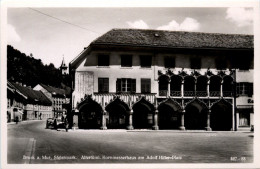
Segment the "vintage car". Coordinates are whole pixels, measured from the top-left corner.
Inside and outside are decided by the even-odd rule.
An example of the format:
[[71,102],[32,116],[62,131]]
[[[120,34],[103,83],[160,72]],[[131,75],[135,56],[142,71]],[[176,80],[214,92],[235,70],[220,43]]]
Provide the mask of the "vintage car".
[[54,128],[54,118],[48,118],[46,121],[46,129],[53,128]]
[[57,115],[57,116],[52,118],[48,118],[46,122],[46,129],[50,128],[54,129],[53,128],[55,129],[60,128],[65,128],[65,119],[64,121],[65,117],[61,114]]

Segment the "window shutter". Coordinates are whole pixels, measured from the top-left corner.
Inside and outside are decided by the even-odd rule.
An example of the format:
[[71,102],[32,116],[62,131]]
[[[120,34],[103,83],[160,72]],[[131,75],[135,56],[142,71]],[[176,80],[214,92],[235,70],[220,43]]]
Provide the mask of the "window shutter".
[[104,87],[103,92],[109,92],[109,80],[110,79],[106,78],[104,80]]
[[136,91],[136,79],[132,79],[131,82],[131,92],[135,93]]
[[101,92],[102,92],[102,83],[103,85],[102,81],[103,83],[102,79],[99,78],[98,81],[98,91]]
[[116,92],[121,92],[121,79],[117,79],[116,84]]

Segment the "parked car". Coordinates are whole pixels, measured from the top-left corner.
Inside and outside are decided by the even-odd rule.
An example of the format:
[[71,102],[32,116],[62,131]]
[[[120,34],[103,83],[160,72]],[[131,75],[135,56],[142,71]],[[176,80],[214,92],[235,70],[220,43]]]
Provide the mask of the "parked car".
[[65,128],[65,126],[64,119],[62,118],[55,118],[54,123],[54,127],[55,129],[60,128]]

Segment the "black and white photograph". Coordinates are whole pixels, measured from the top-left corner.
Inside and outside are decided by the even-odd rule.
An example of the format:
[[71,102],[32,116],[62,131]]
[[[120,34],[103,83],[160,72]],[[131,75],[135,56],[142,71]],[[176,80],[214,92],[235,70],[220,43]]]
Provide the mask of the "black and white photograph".
[[76,169],[77,165],[92,168],[99,167],[111,167],[116,164],[121,164],[127,167],[164,167],[173,168],[193,164],[193,167],[199,164],[203,167],[223,165],[222,168],[233,166],[253,167],[258,165],[257,156],[257,118],[257,79],[257,47],[259,15],[259,1],[224,1],[220,3],[194,5],[188,4],[180,5],[155,3],[155,5],[125,5],[121,2],[117,5],[94,5],[90,3],[80,6],[58,4],[12,4],[7,1],[2,3],[1,40],[1,148],[2,168],[35,167],[46,168],[58,166],[66,168],[66,164]]

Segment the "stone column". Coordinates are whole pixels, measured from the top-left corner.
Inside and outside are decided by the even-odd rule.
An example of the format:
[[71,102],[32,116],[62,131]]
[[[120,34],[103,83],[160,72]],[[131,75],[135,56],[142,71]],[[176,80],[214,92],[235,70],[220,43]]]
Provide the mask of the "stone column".
[[210,80],[208,80],[207,83],[207,96],[210,97],[210,89],[209,91],[210,87]]
[[105,110],[102,114],[102,125],[100,129],[102,130],[106,130],[107,129],[106,122],[106,113]]
[[133,130],[134,129],[132,124],[132,120],[133,110],[130,110],[128,114],[129,114],[129,125],[127,126],[127,130]]
[[156,107],[156,110],[154,112],[154,124],[152,128],[154,130],[159,130],[158,121],[158,110]]
[[212,131],[211,127],[210,126],[210,116],[211,110],[209,108],[207,115],[207,125],[206,130],[208,131]]
[[74,130],[79,128],[78,124],[79,118],[78,117],[78,113],[75,113],[73,116],[73,120],[72,129]]
[[185,130],[184,122],[184,118],[185,110],[182,110],[181,115],[181,126],[178,128],[181,130]]
[[197,96],[196,91],[197,93],[197,85],[196,87],[197,83],[197,79],[195,79],[195,83],[194,90],[195,94],[194,92],[194,96]]
[[235,118],[236,114],[235,116],[236,112],[235,111],[234,98],[232,100],[232,129],[230,130],[234,131],[237,130],[236,125],[235,127],[235,122],[236,118],[235,120],[236,116]]
[[220,93],[220,97],[223,97],[223,80],[221,80]]
[[184,79],[182,79],[181,86],[181,97],[184,97]]
[[171,91],[170,87],[171,79],[169,79],[168,82],[168,90],[167,94],[168,92],[167,97],[169,97],[171,96]]

